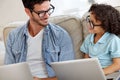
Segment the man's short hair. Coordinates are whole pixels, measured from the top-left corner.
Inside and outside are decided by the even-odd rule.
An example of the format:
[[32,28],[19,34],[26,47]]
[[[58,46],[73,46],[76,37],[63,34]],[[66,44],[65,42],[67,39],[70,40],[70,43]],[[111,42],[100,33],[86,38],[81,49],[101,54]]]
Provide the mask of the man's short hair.
[[37,4],[41,4],[45,1],[52,1],[50,0],[22,0],[24,7],[30,9],[34,9],[34,5]]

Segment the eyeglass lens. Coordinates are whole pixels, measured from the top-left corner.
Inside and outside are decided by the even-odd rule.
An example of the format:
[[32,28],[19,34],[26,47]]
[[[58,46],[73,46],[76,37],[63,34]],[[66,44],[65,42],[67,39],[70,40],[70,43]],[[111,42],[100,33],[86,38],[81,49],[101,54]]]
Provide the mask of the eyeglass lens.
[[47,12],[50,16],[54,11],[54,9],[55,7],[51,4],[49,9],[45,11],[39,11],[37,12],[32,9],[30,10],[32,11],[39,15],[40,18],[43,18]]
[[43,11],[39,13],[40,18],[41,17],[45,16],[45,15],[47,12],[50,16],[52,14],[54,10],[52,9],[54,8],[51,8],[46,11]]
[[86,19],[88,27],[93,28],[94,28],[93,23],[91,21],[89,16],[88,15]]

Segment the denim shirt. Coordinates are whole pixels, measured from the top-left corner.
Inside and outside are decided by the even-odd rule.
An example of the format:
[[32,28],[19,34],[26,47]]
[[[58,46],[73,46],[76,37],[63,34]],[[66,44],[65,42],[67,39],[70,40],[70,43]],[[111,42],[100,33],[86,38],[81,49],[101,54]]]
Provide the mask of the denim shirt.
[[[74,52],[73,48],[72,41],[69,35],[65,30],[58,26],[54,24],[49,23],[45,28],[43,33],[42,48],[42,53],[44,61],[45,61],[46,67],[48,74],[49,77],[54,77],[55,75],[55,74],[52,68],[51,67],[50,63],[53,62],[63,61],[68,60],[73,60],[75,56],[74,57]],[[7,39],[6,46],[5,63],[6,64],[10,64],[15,63],[24,62],[26,61],[27,51],[27,47],[28,47],[27,45],[28,33],[27,31],[28,23],[24,25],[15,29],[10,32],[8,37]]]

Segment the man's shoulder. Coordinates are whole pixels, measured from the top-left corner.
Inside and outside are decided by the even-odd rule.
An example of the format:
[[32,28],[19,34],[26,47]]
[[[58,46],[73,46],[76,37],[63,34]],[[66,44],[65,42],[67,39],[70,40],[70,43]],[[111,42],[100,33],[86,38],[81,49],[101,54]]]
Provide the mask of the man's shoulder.
[[24,32],[26,29],[26,25],[24,24],[20,26],[19,26],[12,30],[11,29],[11,33],[13,33],[17,34],[18,32],[18,34]]
[[66,34],[67,31],[63,28],[62,27],[62,26],[57,25],[53,23],[49,23],[48,25],[48,29],[49,28],[52,30],[56,31],[65,32]]

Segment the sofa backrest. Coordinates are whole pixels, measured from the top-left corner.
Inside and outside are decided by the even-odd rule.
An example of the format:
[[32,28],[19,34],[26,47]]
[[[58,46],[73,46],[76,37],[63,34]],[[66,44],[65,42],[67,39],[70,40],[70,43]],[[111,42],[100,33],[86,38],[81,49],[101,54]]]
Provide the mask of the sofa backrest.
[[5,46],[6,44],[6,40],[8,35],[11,30],[15,28],[23,25],[24,23],[25,25],[25,21],[18,21],[16,22],[9,23],[4,27],[3,32],[3,36]]
[[4,64],[4,54],[0,54],[0,66]]
[[83,28],[83,39],[85,39],[85,37],[90,33],[88,31],[86,18],[89,14],[87,11],[82,17],[81,19],[81,23]]
[[120,6],[116,6],[115,8],[120,12]]

